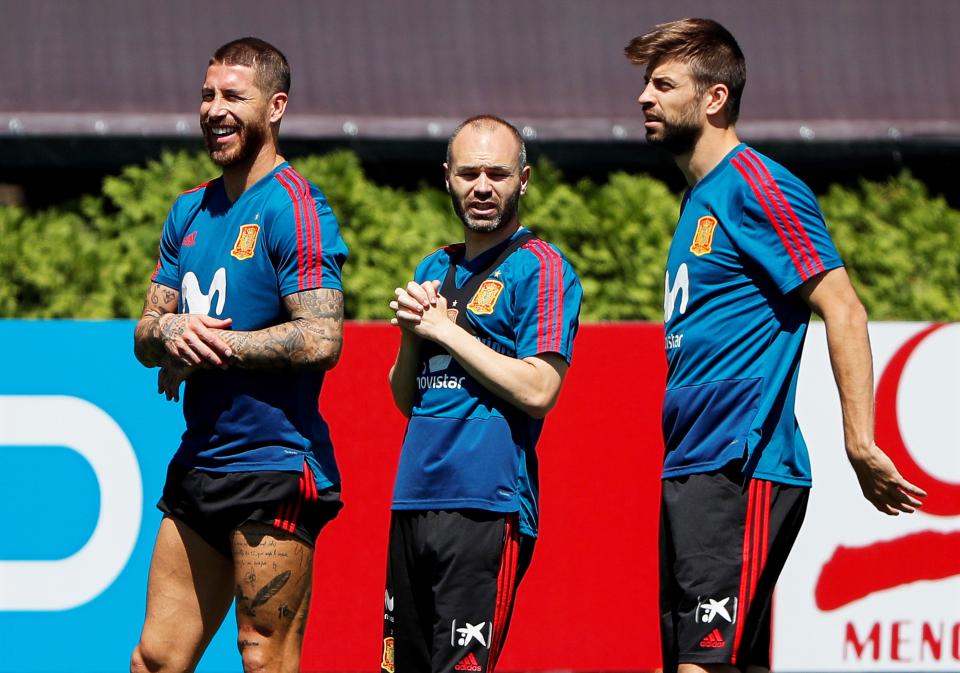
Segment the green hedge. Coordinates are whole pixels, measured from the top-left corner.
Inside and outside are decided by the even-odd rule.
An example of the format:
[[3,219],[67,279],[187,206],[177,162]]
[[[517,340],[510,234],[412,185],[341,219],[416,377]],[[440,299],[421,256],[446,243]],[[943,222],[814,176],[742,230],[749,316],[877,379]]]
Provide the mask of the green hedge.
[[[64,207],[35,212],[13,207],[0,208],[0,317],[137,317],[156,258],[158,237],[166,214],[176,195],[218,173],[204,155],[169,153],[146,165],[129,167],[104,181],[102,191]],[[663,263],[680,200],[660,182],[642,175],[613,174],[605,184],[565,182],[557,170],[545,162],[536,167],[522,207],[522,222],[564,251],[580,274],[586,292],[582,316],[588,320],[662,319]],[[819,199],[834,237],[873,320],[960,320],[960,211],[952,210],[941,197],[930,196],[923,184],[906,173],[883,183],[861,182],[854,190],[835,186]],[[354,154],[340,151],[329,155],[304,157],[294,162],[299,171],[322,187],[335,210],[351,253],[345,275],[348,318],[386,319],[393,288],[407,280],[419,259],[443,244],[463,238],[446,194],[432,186],[409,192],[376,185],[366,178]]]

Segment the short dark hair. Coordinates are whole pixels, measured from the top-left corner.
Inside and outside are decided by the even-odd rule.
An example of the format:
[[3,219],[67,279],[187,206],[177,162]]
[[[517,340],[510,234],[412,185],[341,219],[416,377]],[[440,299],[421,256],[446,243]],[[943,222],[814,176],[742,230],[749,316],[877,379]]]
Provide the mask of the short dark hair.
[[498,116],[486,114],[482,114],[471,117],[458,125],[451,135],[448,141],[446,153],[446,162],[448,166],[451,164],[453,143],[456,138],[465,127],[470,126],[479,129],[491,129],[498,125],[507,128],[513,135],[516,139],[519,145],[518,160],[518,169],[521,170],[527,165],[527,156],[525,143],[521,134],[513,125]]
[[726,85],[729,91],[727,113],[730,124],[734,124],[738,118],[741,98],[746,81],[746,67],[744,55],[732,34],[716,21],[700,18],[687,18],[658,25],[650,32],[633,38],[624,50],[628,59],[635,64],[655,67],[665,60],[677,60],[688,64],[698,88],[701,92],[711,85],[719,83]]
[[221,64],[246,66],[254,69],[257,87],[270,97],[278,92],[289,93],[291,79],[290,68],[286,58],[278,49],[265,41],[254,37],[244,37],[230,42],[217,49],[207,65]]

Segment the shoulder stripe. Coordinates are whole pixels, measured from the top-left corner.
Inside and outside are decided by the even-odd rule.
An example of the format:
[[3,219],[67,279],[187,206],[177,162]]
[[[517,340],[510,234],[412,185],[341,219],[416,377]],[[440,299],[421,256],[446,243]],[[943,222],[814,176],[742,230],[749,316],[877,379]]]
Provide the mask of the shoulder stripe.
[[[295,171],[292,166],[287,166],[282,172],[295,188],[297,193],[300,207],[303,211],[303,218],[306,243],[306,248],[304,252],[306,280],[310,287],[319,287],[321,279],[316,276],[319,268],[320,228],[320,221],[317,215],[317,208],[310,191],[310,187],[300,174]],[[305,289],[305,285],[301,285],[300,290]]]
[[538,259],[540,264],[538,302],[538,351],[543,352],[559,352],[562,344],[563,320],[562,321],[563,308],[562,258],[554,249],[542,240],[532,239],[522,247],[531,251]]
[[794,235],[794,244],[789,239],[784,222],[771,209],[772,205],[767,199],[768,193],[754,166],[745,161],[739,154],[730,161],[748,183],[770,222],[774,227],[784,247],[790,256],[801,278],[805,281],[814,274],[809,262],[802,250],[798,250],[798,246]]
[[196,192],[206,188],[209,183],[209,181],[201,184],[193,188],[184,191],[179,194],[180,196]]
[[799,233],[803,240],[803,246],[810,256],[814,267],[814,274],[824,271],[823,263],[805,228],[783,192],[782,192],[769,170],[759,157],[753,151],[748,149],[745,153],[753,160],[760,169],[772,191],[774,196],[779,200],[789,219]]
[[313,287],[323,287],[323,239],[320,227],[320,217],[317,213],[317,203],[310,189],[310,183],[291,166],[285,169],[290,176],[298,183],[303,191],[304,201],[304,208],[307,212],[307,220],[311,226],[311,249],[313,253],[312,261],[307,261],[312,275]]
[[285,189],[294,206],[294,211],[297,235],[298,263],[298,285],[299,289],[305,288],[305,267],[304,260],[305,258],[303,222],[301,204],[295,189],[281,172],[276,174],[275,177]]

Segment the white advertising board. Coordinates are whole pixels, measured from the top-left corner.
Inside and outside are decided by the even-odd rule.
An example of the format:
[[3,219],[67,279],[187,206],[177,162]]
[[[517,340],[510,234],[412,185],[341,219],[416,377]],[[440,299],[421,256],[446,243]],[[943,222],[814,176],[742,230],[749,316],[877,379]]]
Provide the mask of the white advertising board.
[[822,323],[812,324],[803,359],[798,394],[797,416],[810,449],[814,483],[805,523],[778,585],[774,611],[773,669],[783,671],[960,671],[960,326],[886,323],[871,326],[876,382],[877,443],[893,458],[906,478],[930,493],[920,513],[891,517],[879,513],[864,499],[844,453],[840,408],[828,356]]

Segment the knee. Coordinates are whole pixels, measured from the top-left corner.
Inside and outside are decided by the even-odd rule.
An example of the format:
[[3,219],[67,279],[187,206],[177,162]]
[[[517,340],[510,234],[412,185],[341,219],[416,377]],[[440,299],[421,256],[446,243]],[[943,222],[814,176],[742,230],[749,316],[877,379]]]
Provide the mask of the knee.
[[241,643],[241,649],[242,665],[244,673],[268,673],[270,657],[268,655],[267,648],[255,645],[245,645]]
[[133,652],[130,663],[130,673],[155,673],[162,669],[162,663],[149,655],[149,650],[139,643]]
[[131,657],[130,666],[130,673],[186,673],[192,670],[192,665],[190,661],[177,657],[175,653],[165,648],[151,647],[142,640],[135,649]]
[[244,673],[266,673],[269,669],[269,665],[271,661],[271,642],[269,637],[254,629],[247,629],[241,628],[238,639],[238,646],[241,656]]

